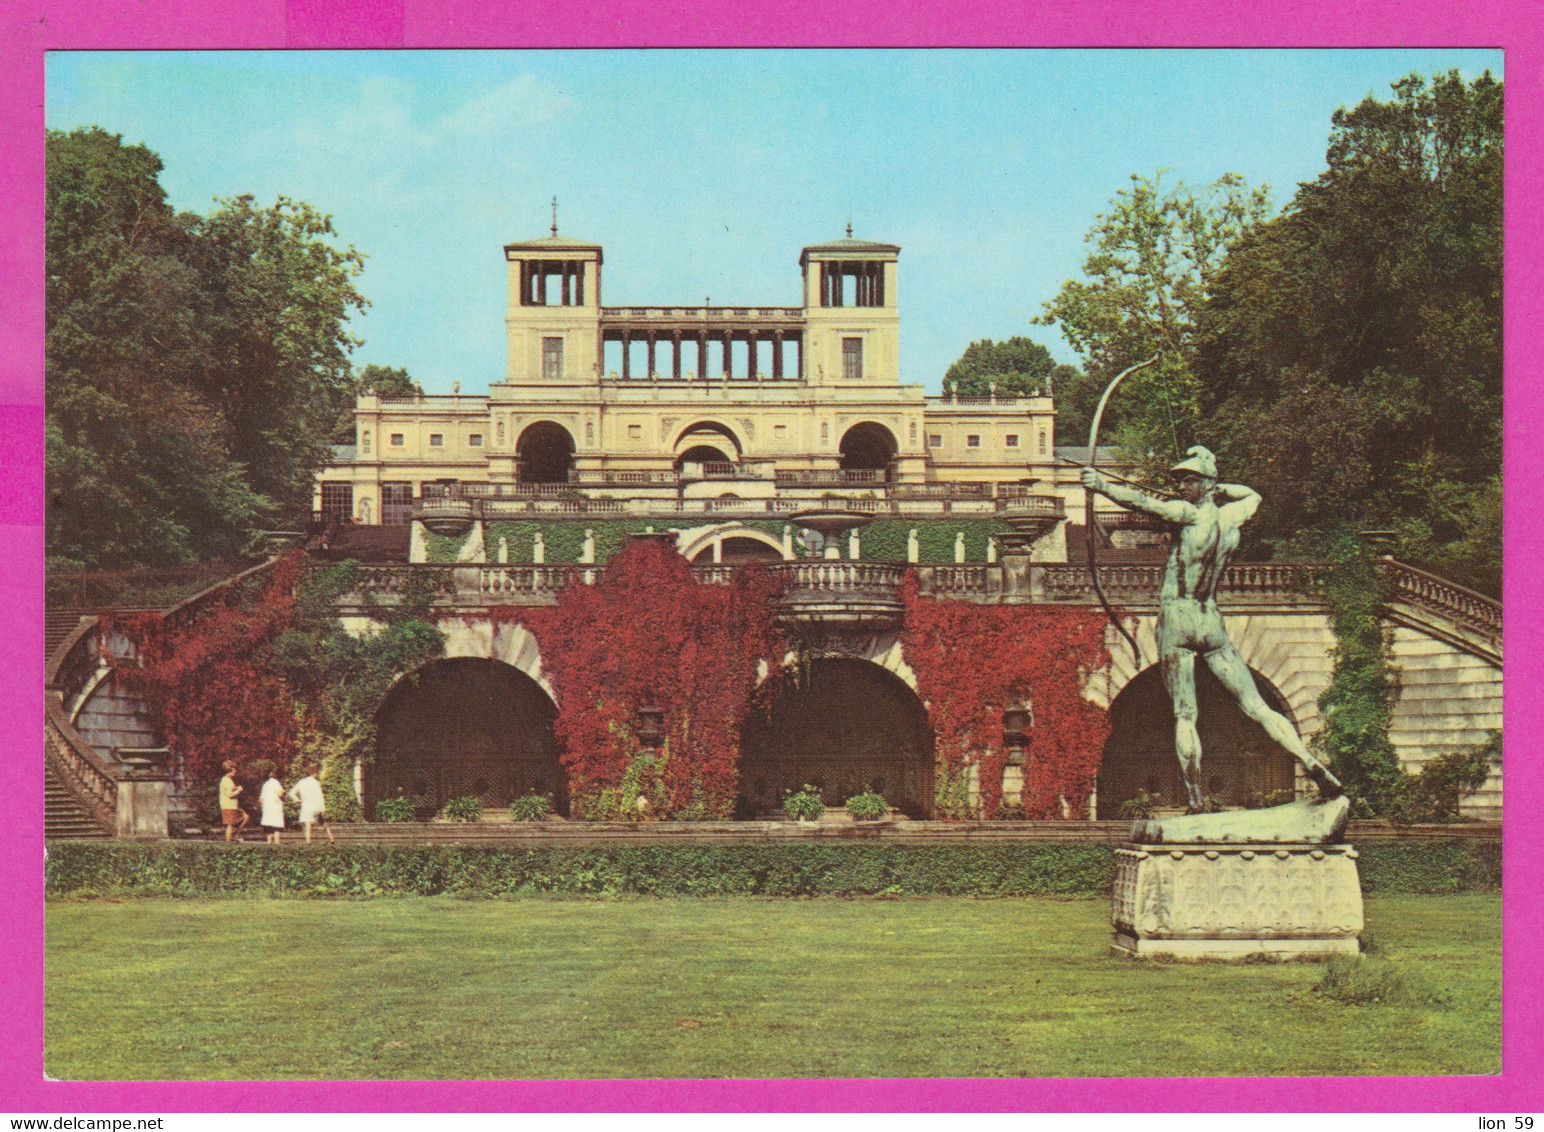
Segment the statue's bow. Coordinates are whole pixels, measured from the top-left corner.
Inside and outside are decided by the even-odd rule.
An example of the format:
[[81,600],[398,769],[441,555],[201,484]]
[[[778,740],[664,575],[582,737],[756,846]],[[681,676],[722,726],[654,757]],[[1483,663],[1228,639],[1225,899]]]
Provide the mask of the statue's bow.
[[[1085,490],[1085,521],[1088,561],[1093,588],[1110,622],[1130,644],[1138,670],[1142,667],[1140,650],[1134,637],[1116,615],[1105,594],[1098,577],[1096,546],[1098,540],[1093,491]],[[1119,373],[1104,390],[1092,419],[1088,443],[1088,468],[1093,469],[1096,465],[1099,427],[1106,405],[1117,386],[1129,375],[1156,362],[1160,355],[1156,355],[1134,365]]]

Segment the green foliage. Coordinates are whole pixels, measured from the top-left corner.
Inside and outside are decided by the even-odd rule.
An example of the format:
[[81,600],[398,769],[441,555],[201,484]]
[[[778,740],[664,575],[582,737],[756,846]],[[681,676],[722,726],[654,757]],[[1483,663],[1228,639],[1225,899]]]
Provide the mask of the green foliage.
[[207,216],[173,213],[158,180],[162,165],[154,153],[93,127],[47,134],[46,460],[50,494],[47,527],[48,554],[94,567],[172,564],[235,554],[264,523],[309,514],[313,479],[354,383],[346,355],[356,342],[345,330],[349,313],[366,305],[351,283],[363,261],[352,248],[334,248],[331,221],[309,205],[281,197],[269,208],[242,197],[220,201]]
[[[385,397],[399,397],[422,396],[424,392],[420,384],[410,376],[405,368],[383,366],[371,363],[356,372],[354,379],[354,394],[359,395],[369,394]],[[354,403],[346,404],[340,416],[337,429],[332,439],[335,444],[354,444],[357,438]]]
[[1122,802],[1120,806],[1121,818],[1130,820],[1143,820],[1152,818],[1163,801],[1159,795],[1150,794],[1145,788],[1139,790],[1137,795]]
[[480,822],[482,817],[482,807],[480,799],[474,795],[456,797],[448,800],[442,811],[443,816],[447,819],[454,822]]
[[994,390],[1004,396],[1050,393],[1056,383],[1070,381],[1080,376],[1074,367],[1056,364],[1046,347],[1027,337],[1015,335],[1000,343],[987,339],[971,343],[946,372],[942,385],[944,392],[964,396],[987,396]]
[[1330,609],[1336,642],[1331,682],[1317,702],[1325,724],[1313,741],[1362,816],[1384,815],[1402,786],[1405,775],[1389,737],[1393,675],[1388,658],[1389,638],[1382,616],[1388,588],[1369,552],[1351,535],[1322,548],[1334,564],[1321,579],[1322,594]]
[[1250,190],[1239,176],[1230,173],[1198,191],[1179,183],[1166,186],[1162,170],[1151,179],[1133,174],[1130,189],[1118,192],[1110,210],[1097,217],[1085,240],[1094,249],[1083,265],[1084,279],[1066,282],[1035,323],[1058,326],[1068,341],[1084,358],[1084,373],[1058,383],[1058,433],[1082,442],[1102,390],[1119,371],[1159,352],[1158,364],[1136,374],[1123,385],[1121,397],[1106,410],[1104,443],[1117,439],[1130,453],[1153,454],[1149,470],[1164,470],[1195,440],[1200,395],[1194,367],[1194,340],[1202,312],[1229,248],[1269,213],[1267,189]]
[[1415,1005],[1443,1008],[1452,1007],[1452,998],[1448,993],[1406,973],[1401,967],[1385,958],[1357,957],[1336,957],[1326,964],[1320,979],[1313,989],[1321,997],[1348,1005],[1389,1007]]
[[785,798],[782,804],[783,813],[790,818],[802,821],[816,821],[824,814],[825,807],[818,790],[814,787],[806,784],[800,791],[791,793]]
[[[51,845],[45,868],[46,892],[52,896],[88,891],[120,895],[201,896],[223,894],[318,895],[322,896],[467,894],[485,896],[537,894],[687,896],[1107,896],[1115,873],[1111,846],[1069,843],[945,844],[802,842],[745,844],[602,844],[585,847],[315,845],[266,851],[220,842],[63,842]],[[1453,893],[1500,886],[1500,843],[1455,838],[1447,841],[1370,842],[1357,861],[1366,893]]]
[[375,821],[386,823],[397,823],[414,821],[416,816],[412,802],[408,798],[394,797],[377,800],[375,808]]
[[1391,101],[1366,100],[1333,116],[1325,173],[1300,188],[1281,216],[1254,229],[1227,258],[1206,311],[1197,366],[1207,432],[1229,476],[1260,489],[1267,502],[1255,534],[1275,549],[1306,531],[1370,525],[1400,531],[1399,556],[1500,596],[1499,480],[1501,424],[1502,86],[1487,74],[1467,84],[1453,71],[1430,80],[1413,75],[1394,83]]
[[530,793],[512,800],[509,805],[509,815],[512,821],[521,822],[537,822],[549,820],[554,815],[550,795]]
[[964,765],[957,768],[939,759],[935,772],[935,812],[939,818],[950,820],[972,820],[978,816],[970,798],[969,767]]
[[867,789],[862,793],[855,795],[848,799],[845,805],[847,813],[857,821],[880,821],[888,815],[889,807],[884,797]]

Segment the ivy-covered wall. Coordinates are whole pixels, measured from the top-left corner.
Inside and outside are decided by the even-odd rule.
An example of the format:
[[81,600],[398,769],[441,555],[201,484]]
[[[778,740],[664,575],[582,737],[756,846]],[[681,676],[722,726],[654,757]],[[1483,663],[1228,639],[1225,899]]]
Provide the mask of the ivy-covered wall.
[[[542,533],[548,565],[578,563],[586,529],[594,534],[597,561],[606,562],[624,546],[629,535],[642,533],[652,526],[655,531],[710,524],[714,516],[704,514],[700,523],[693,519],[667,524],[660,520],[633,519],[529,520],[487,522],[485,531],[487,561],[496,562],[500,537],[507,539],[509,564],[531,564],[535,533]],[[916,520],[904,518],[879,518],[859,532],[861,561],[906,562],[909,530],[918,530],[920,564],[953,564],[956,534],[964,533],[966,562],[985,563],[989,537],[1011,532],[1012,528],[994,518],[961,518],[945,520]],[[452,538],[425,531],[425,545],[430,563],[454,563],[468,535]],[[760,531],[780,541],[788,519],[773,518],[735,521],[737,526]]]

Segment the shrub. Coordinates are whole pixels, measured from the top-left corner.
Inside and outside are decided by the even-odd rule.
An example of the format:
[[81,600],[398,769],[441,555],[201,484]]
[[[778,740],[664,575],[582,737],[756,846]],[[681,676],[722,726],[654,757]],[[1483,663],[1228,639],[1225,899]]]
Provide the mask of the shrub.
[[476,795],[458,797],[448,800],[442,812],[444,817],[454,822],[477,822],[481,820],[482,808],[480,800]]
[[816,821],[823,815],[825,807],[818,791],[812,786],[807,784],[798,792],[790,794],[784,800],[782,808],[785,815],[796,820],[807,821]]
[[553,814],[550,796],[536,793],[530,793],[510,801],[509,814],[512,821],[523,822],[534,822],[548,820]]
[[1145,820],[1153,817],[1162,802],[1161,796],[1149,793],[1146,789],[1140,789],[1137,795],[1120,803],[1120,813],[1122,818],[1130,820]]
[[377,802],[375,809],[375,821],[390,823],[407,822],[415,820],[415,810],[409,799],[397,797],[382,799]]
[[874,821],[884,819],[888,814],[889,808],[885,799],[880,795],[869,790],[849,798],[845,805],[847,813],[857,821]]

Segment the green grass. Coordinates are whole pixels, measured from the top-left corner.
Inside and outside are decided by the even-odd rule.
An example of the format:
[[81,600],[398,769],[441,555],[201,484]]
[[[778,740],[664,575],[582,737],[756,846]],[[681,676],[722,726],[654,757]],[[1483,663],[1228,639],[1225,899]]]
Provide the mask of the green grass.
[[1499,1072],[1501,896],[1495,894],[1369,898],[1366,918],[1378,949],[1363,962],[1397,965],[1413,982],[1442,987],[1441,1005],[1419,997],[1390,1004],[1351,1005],[1316,992],[1323,965],[1140,964],[1107,955],[1108,900],[932,898],[889,901],[752,899],[462,900],[445,897],[336,901],[277,899],[50,900],[47,909],[45,1065],[61,1079],[518,1078],[611,1077],[1316,1075],[1474,1074]]

